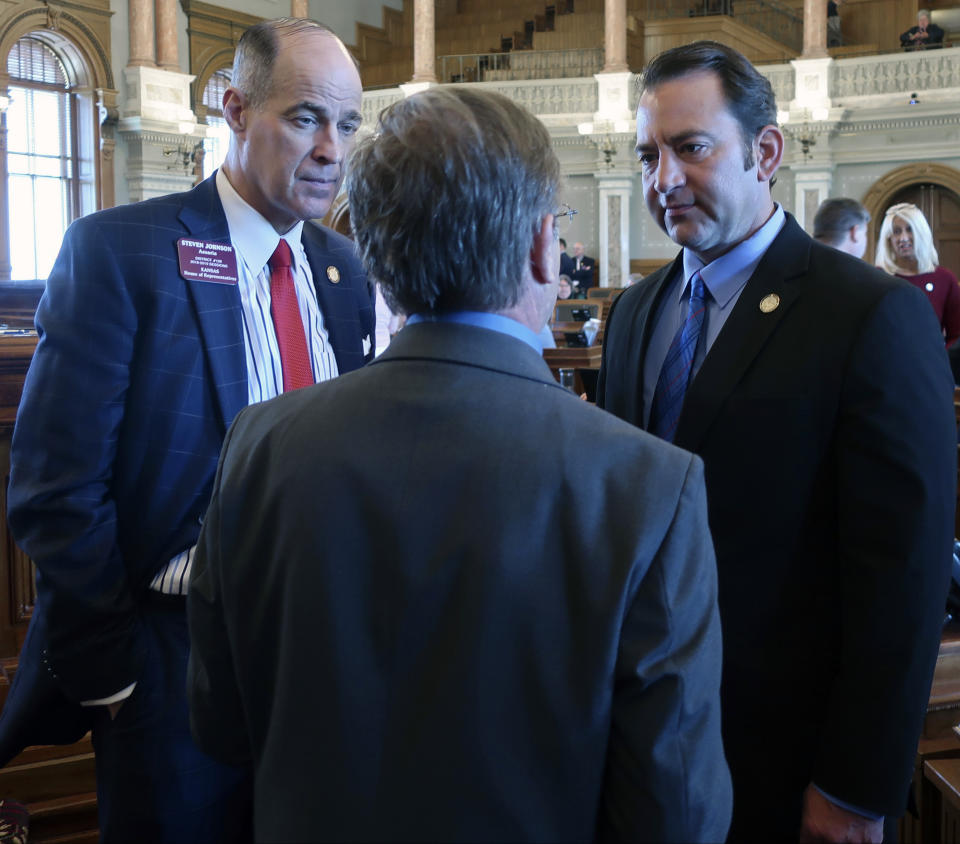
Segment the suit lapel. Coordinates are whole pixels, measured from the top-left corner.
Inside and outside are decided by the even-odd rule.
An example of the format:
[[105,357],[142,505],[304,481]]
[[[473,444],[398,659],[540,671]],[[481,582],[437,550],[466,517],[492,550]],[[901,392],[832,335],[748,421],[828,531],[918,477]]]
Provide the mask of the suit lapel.
[[[809,261],[809,241],[792,217],[788,214],[786,224],[765,254],[743,290],[731,314],[710,350],[688,390],[674,440],[675,445],[694,451],[698,450],[705,434],[728,398],[753,363],[801,293],[801,286],[793,280],[806,271]],[[771,295],[778,297],[778,305],[770,311]],[[765,300],[765,308],[761,311],[761,302]]]
[[[185,280],[188,296],[195,310],[203,346],[215,388],[224,432],[235,416],[248,402],[248,389],[240,297],[238,285]],[[215,185],[214,177],[210,177],[187,194],[179,215],[180,221],[193,238],[230,244],[229,229]]]
[[636,306],[636,316],[626,349],[637,348],[644,350],[642,355],[628,355],[624,358],[632,361],[635,368],[626,374],[630,383],[637,386],[624,391],[624,395],[635,394],[635,406],[629,410],[634,414],[629,419],[639,427],[644,428],[644,362],[662,301],[676,273],[682,270],[682,251],[671,263],[661,268],[642,281],[641,299]]
[[[303,231],[303,243],[311,271],[324,326],[336,358],[339,371],[344,372],[354,368],[343,355],[351,352],[362,357],[363,353],[359,340],[360,332],[357,328],[357,305],[351,289],[342,281],[348,278],[349,266],[325,248],[322,230],[305,223]],[[337,282],[331,281],[331,274],[336,278]]]

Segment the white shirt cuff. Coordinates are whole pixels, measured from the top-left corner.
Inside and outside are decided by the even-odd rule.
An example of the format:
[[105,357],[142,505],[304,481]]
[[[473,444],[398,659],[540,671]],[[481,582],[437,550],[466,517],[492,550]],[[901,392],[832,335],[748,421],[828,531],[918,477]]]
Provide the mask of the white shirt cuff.
[[131,696],[136,685],[136,681],[120,691],[108,697],[92,700],[82,701],[80,705],[86,707],[104,705],[108,705],[125,700]]

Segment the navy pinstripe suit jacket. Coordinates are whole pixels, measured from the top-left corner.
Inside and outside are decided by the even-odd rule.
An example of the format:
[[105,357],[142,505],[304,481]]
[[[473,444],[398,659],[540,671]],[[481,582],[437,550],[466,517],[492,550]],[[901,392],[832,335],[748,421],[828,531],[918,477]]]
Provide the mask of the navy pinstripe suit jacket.
[[[138,679],[143,658],[137,608],[151,577],[168,559],[195,543],[211,491],[222,440],[233,417],[247,402],[247,378],[238,286],[185,279],[180,275],[176,243],[180,237],[229,243],[227,222],[212,177],[190,191],[96,213],[75,222],[68,231],[37,312],[39,344],[28,374],[13,439],[8,514],[15,541],[38,565],[38,599],[14,685],[0,722],[0,764],[28,744],[76,740],[86,727],[76,702],[109,696]],[[341,374],[359,367],[366,361],[362,339],[373,335],[374,317],[367,281],[349,239],[308,222],[303,237],[324,319]],[[340,281],[330,282],[326,267],[337,266]]]

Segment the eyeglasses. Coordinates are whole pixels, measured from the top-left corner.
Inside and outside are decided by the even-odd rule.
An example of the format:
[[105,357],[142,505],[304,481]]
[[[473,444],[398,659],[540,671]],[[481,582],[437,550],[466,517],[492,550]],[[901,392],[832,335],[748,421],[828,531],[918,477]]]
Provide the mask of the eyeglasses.
[[567,231],[570,227],[574,215],[580,212],[566,204],[562,204],[554,214],[554,221],[559,231]]

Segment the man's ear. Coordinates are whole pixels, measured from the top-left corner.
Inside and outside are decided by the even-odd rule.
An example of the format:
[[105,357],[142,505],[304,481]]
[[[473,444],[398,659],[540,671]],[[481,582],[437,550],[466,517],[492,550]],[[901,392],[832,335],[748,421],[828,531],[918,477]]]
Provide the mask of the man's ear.
[[248,104],[247,97],[239,90],[231,86],[224,91],[222,103],[222,112],[224,118],[231,130],[235,133],[242,132],[245,128],[245,121]]
[[558,280],[560,247],[554,224],[554,214],[547,214],[542,219],[538,228],[535,232],[530,254],[530,263],[531,273],[535,281],[540,285],[556,284]]
[[760,130],[755,141],[755,149],[758,167],[758,180],[766,182],[772,179],[781,163],[784,150],[784,138],[780,129],[775,125],[771,124]]

